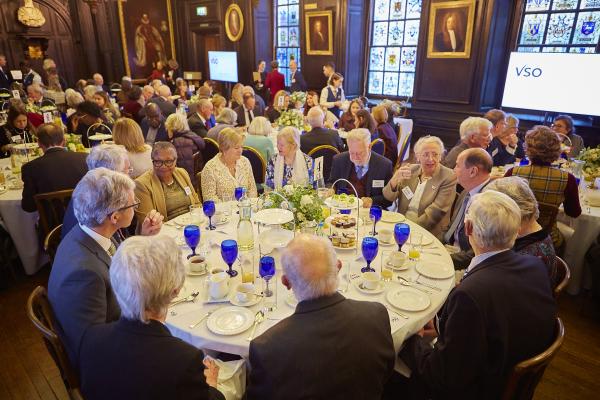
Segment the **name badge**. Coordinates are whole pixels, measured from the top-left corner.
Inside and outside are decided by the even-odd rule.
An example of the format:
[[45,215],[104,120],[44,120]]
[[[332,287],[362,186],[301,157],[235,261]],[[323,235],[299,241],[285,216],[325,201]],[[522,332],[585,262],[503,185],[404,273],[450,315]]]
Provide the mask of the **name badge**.
[[187,185],[184,189],[184,191],[187,196],[191,196],[192,193],[190,188]]
[[375,188],[383,188],[384,186],[384,180],[373,180],[372,183],[372,187]]
[[491,156],[493,157],[497,155],[498,154],[498,150],[497,148],[493,150]]
[[410,200],[414,197],[414,193],[413,192],[410,188],[411,187],[405,186],[402,190],[403,193],[405,197],[409,200]]

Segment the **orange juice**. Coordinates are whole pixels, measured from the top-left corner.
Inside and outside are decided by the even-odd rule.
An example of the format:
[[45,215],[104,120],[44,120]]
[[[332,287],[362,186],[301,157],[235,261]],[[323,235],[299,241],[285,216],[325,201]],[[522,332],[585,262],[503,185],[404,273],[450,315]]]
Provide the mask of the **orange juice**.
[[247,271],[242,273],[242,283],[253,283],[254,281],[254,276],[252,271]]
[[389,269],[385,268],[381,271],[381,273],[382,279],[386,281],[392,280],[393,276],[393,271]]
[[413,248],[409,250],[409,258],[412,259],[418,259],[420,258],[420,254],[418,250]]

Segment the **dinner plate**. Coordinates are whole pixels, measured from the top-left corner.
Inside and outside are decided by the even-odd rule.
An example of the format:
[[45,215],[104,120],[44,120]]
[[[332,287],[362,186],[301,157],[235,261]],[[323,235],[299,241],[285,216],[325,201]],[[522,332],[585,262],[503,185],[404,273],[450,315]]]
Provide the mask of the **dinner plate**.
[[288,210],[280,209],[264,209],[255,213],[252,217],[252,221],[266,225],[279,225],[284,224],[290,222],[294,220],[294,216],[292,212]]
[[336,203],[333,199],[333,197],[325,198],[324,203],[327,207],[339,209],[345,210],[350,209],[355,209],[358,207],[362,206],[362,202],[363,203],[361,199],[354,196],[351,197],[355,199],[355,201],[351,204],[345,204],[341,205]]
[[[172,222],[176,225],[183,227],[192,224],[198,225],[199,226],[203,224],[208,220],[205,216],[201,215],[200,216],[196,216],[194,220],[192,218],[190,214],[189,213],[185,213],[185,214],[180,215],[172,220]],[[212,222],[216,224],[216,220]]]
[[382,222],[391,223],[399,223],[405,221],[406,219],[404,215],[396,212],[384,211],[383,210],[382,216],[380,221]]
[[112,135],[108,134],[96,134],[88,136],[88,139],[94,141],[101,141],[108,140],[112,139]]
[[284,229],[279,229],[275,228],[261,232],[259,236],[259,240],[261,244],[267,245],[276,248],[280,248],[284,247],[293,239],[294,235],[292,231]]
[[289,306],[295,309],[298,303],[298,302],[293,292],[290,292],[285,298],[285,303]]
[[407,288],[399,288],[387,292],[386,297],[389,303],[393,306],[401,310],[412,312],[416,312],[425,310],[430,306],[431,302],[428,296],[424,293]]
[[219,335],[236,335],[245,331],[251,327],[254,322],[255,314],[247,308],[243,308],[234,306],[220,308],[209,316],[207,322],[207,328],[212,332]]
[[[422,236],[421,246],[428,246],[432,244],[433,244],[434,240],[433,241],[433,236],[425,235]],[[409,238],[409,241],[405,244],[409,245],[411,244]]]
[[438,263],[426,261],[421,262],[417,263],[416,269],[418,273],[427,277],[435,279],[445,279],[453,277],[455,275],[455,271],[453,265],[446,265]]
[[353,281],[354,286],[356,287],[358,291],[364,294],[368,294],[370,295],[375,294],[379,294],[383,292],[385,288],[385,286],[384,282],[380,281],[378,283],[377,288],[373,289],[369,289],[364,286],[363,284],[363,280],[361,279],[357,279]]
[[231,295],[230,300],[231,304],[242,307],[250,307],[259,303],[262,298],[260,296],[254,295],[253,294],[253,299],[249,300],[251,301],[243,302],[239,301],[234,291],[234,293]]

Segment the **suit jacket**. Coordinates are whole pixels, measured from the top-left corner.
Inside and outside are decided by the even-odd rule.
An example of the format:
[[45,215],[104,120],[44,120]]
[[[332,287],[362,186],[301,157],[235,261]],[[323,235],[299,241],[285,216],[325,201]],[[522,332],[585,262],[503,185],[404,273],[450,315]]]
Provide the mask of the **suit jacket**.
[[314,128],[310,131],[304,133],[301,137],[301,149],[303,153],[308,154],[309,151],[318,146],[323,145],[330,145],[336,148],[340,151],[344,151],[344,144],[337,131],[320,127],[322,128]]
[[205,122],[203,122],[198,113],[193,113],[195,114],[190,115],[188,119],[188,123],[191,131],[195,133],[199,136],[203,138],[207,137],[208,129]]
[[470,147],[468,145],[461,141],[450,150],[446,155],[442,161],[442,165],[448,168],[453,169],[456,165],[456,161],[459,154]]
[[[163,141],[168,141],[168,135],[164,123],[164,117],[163,117],[157,131],[156,135],[154,142]],[[144,117],[140,124],[141,129],[145,140],[147,140],[148,133],[150,126],[146,117]]]
[[81,340],[85,331],[89,326],[114,321],[120,317],[120,308],[113,293],[109,276],[110,256],[95,240],[83,231],[79,225],[75,225],[60,244],[58,248],[48,282],[48,293],[49,299],[59,324],[58,331],[61,337],[72,362],[77,365]]
[[[391,161],[377,153],[371,152],[369,164],[369,168],[367,173],[366,196],[372,198],[373,204],[386,208],[392,203],[383,196],[383,188],[389,181],[393,174]],[[351,161],[348,152],[344,152],[334,156],[329,181],[330,184],[341,178],[349,179],[351,173],[355,166]],[[380,187],[373,187],[373,180],[382,180],[384,184]],[[346,187],[346,183],[342,182],[338,185],[342,188]]]
[[160,109],[164,117],[166,118],[170,115],[176,112],[176,107],[173,102],[167,100],[160,96],[157,96],[152,98],[147,102],[157,104],[157,105]]
[[330,296],[299,302],[294,314],[275,325],[250,343],[249,357],[251,369],[247,391],[248,400],[258,399],[262,400],[277,399],[378,399],[382,397],[383,387],[392,372],[395,359],[395,354],[387,310],[379,303],[358,301],[346,299],[339,292]]
[[[432,178],[427,181],[418,208],[418,218],[415,222],[435,235],[439,238],[443,228],[447,226],[450,216],[450,211],[456,195],[456,184],[457,180],[454,171],[441,165],[439,165]],[[408,186],[414,194],[419,182],[419,176],[421,173],[421,168],[420,164],[413,164],[411,167],[411,178],[399,182],[398,186],[395,191],[388,182],[383,191],[385,198],[391,201],[398,201],[398,212],[405,214],[411,201],[402,193],[402,188]]]
[[291,76],[291,81],[290,92],[300,91],[304,93],[307,89],[307,84],[301,72],[298,68],[295,73]]
[[207,385],[203,372],[203,352],[178,338],[173,337],[165,325],[155,320],[151,320],[147,323],[122,318],[109,324],[96,325],[87,330],[83,339],[80,357],[80,368],[82,392],[86,399],[225,399],[218,390]]
[[[236,112],[237,116],[237,126],[246,126],[245,113],[244,106],[242,105],[237,107],[233,110]],[[255,118],[259,116],[263,116],[264,112],[264,108],[261,112],[261,110],[258,105],[258,103],[255,103],[255,106],[253,110],[253,118]]]
[[272,103],[276,93],[281,90],[285,90],[285,78],[283,74],[276,70],[274,70],[267,74],[265,83],[265,87],[269,89],[271,97],[270,105]]
[[10,88],[10,86],[13,80],[9,68],[5,66],[6,67],[0,68],[0,88],[4,88],[6,89]]
[[425,384],[432,398],[499,399],[508,375],[515,364],[544,351],[554,339],[555,318],[557,310],[544,263],[536,257],[518,254],[511,249],[494,255],[477,265],[468,273],[460,284],[453,289],[438,314],[438,340],[432,348],[429,340],[415,335],[406,341],[400,356],[412,370],[413,378]]
[[33,195],[61,190],[74,189],[77,184],[87,172],[87,167],[86,160],[87,154],[83,153],[69,152],[62,148],[49,148],[42,157],[33,160],[27,163],[22,166],[22,177],[24,184],[22,199],[22,209],[28,212],[33,212],[37,210]]

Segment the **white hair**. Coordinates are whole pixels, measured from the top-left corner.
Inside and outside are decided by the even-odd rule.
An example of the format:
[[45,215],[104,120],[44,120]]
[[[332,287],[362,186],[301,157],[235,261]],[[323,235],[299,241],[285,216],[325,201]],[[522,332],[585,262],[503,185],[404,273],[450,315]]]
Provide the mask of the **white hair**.
[[72,108],[76,108],[78,104],[82,103],[84,100],[83,96],[78,92],[73,89],[69,88],[65,90],[65,99],[68,107]]
[[443,143],[441,139],[439,138],[440,137],[427,135],[422,137],[418,139],[413,148],[415,153],[420,153],[423,146],[427,144],[435,144],[439,147],[440,153],[440,157],[444,152],[445,148]]
[[469,221],[472,225],[472,238],[479,247],[491,250],[498,250],[512,248],[518,233],[521,223],[521,213],[519,207],[508,195],[492,190],[474,195],[470,204],[465,217],[465,225]]
[[158,92],[159,96],[163,97],[167,97],[171,96],[171,91],[169,87],[165,85],[163,85],[159,87]]
[[186,116],[180,113],[173,113],[167,117],[165,123],[165,127],[168,131],[177,132],[184,132],[190,130],[188,122]]
[[282,139],[286,140],[289,144],[295,144],[299,149],[300,147],[300,132],[297,128],[290,126],[286,126],[277,133],[277,139]]
[[135,185],[134,181],[123,173],[117,172],[101,167],[87,172],[86,174],[77,185],[73,193],[72,199],[75,216],[80,224],[92,228],[101,225],[111,214],[128,205],[129,199],[129,193],[135,189]]
[[98,90],[97,90],[96,86],[92,85],[88,85],[84,87],[83,92],[84,98],[87,100],[93,101],[94,96]]
[[308,124],[312,127],[323,127],[324,124],[325,114],[319,107],[312,107],[308,112],[307,116],[307,120]]
[[185,269],[179,247],[174,239],[165,235],[155,236],[134,236],[127,239],[121,244],[112,259],[110,270],[110,277],[112,288],[121,309],[122,316],[127,319],[148,322],[147,311],[160,314],[165,312],[174,295],[183,285],[185,278]]
[[485,187],[484,191],[493,190],[507,195],[516,202],[520,209],[522,222],[527,222],[535,220],[539,217],[539,210],[537,200],[526,179],[516,176],[511,176],[494,180]]
[[362,141],[367,147],[370,145],[371,141],[371,134],[369,130],[365,128],[357,128],[350,131],[347,136],[347,142],[352,140],[353,141]]
[[335,293],[337,289],[337,257],[330,240],[312,235],[303,234],[296,236],[284,250],[281,256],[281,261],[284,273],[290,282],[296,298],[300,301],[317,298]]
[[237,120],[237,113],[233,110],[230,108],[223,108],[217,117],[216,120],[217,123],[222,123],[230,125],[235,125],[235,124]]
[[250,94],[255,95],[255,93],[254,89],[250,86],[244,86],[242,89],[242,95],[246,93],[252,93]]
[[467,117],[460,125],[459,131],[460,133],[460,140],[464,141],[468,140],[472,136],[480,133],[482,128],[491,129],[493,125],[490,121],[484,118],[478,117]]
[[206,109],[211,107],[212,103],[208,98],[202,98],[197,101],[198,106],[198,110],[201,110]]
[[28,86],[28,89],[30,89],[39,94],[43,95],[44,93],[44,89],[39,83],[35,82]]
[[155,89],[151,86],[149,85],[145,85],[142,90],[145,92],[151,92],[153,94],[155,93]]
[[248,128],[248,133],[251,135],[265,136],[269,136],[271,129],[271,125],[268,119],[262,116],[258,116],[253,119]]
[[89,171],[98,168],[105,168],[119,172],[123,172],[125,165],[125,163],[128,159],[128,153],[124,146],[115,144],[102,144],[93,147],[86,159],[86,161]]

